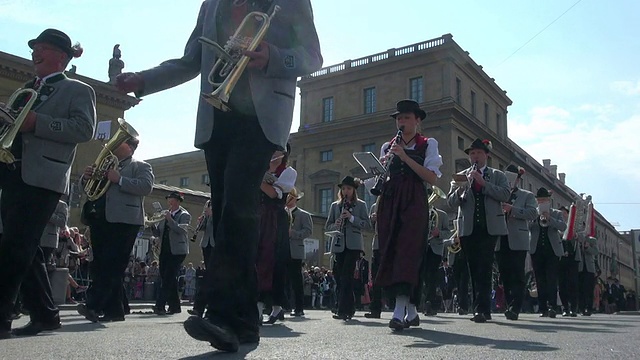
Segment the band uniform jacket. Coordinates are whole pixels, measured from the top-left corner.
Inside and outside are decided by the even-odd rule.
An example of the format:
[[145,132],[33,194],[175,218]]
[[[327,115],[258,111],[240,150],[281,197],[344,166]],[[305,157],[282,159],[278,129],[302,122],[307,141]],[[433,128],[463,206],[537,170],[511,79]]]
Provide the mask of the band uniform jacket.
[[[371,227],[366,204],[363,200],[358,199],[353,208],[351,213],[354,218],[352,222],[345,218],[346,223],[345,227],[346,239],[343,239],[344,235],[333,236],[331,240],[331,253],[340,253],[344,251],[346,243],[346,248],[352,250],[364,250],[362,230],[370,229]],[[342,208],[342,201],[337,201],[332,203],[329,211],[329,215],[324,229],[330,231],[339,230],[336,226],[335,222],[340,216]]]
[[584,245],[582,244],[578,246],[582,248],[580,253],[581,257],[578,266],[578,272],[584,272],[586,266],[586,272],[595,274],[596,270],[595,263],[595,258],[599,253],[597,246],[597,241],[593,240],[585,240],[589,243],[589,247],[584,247]]
[[213,229],[214,227],[213,224],[213,216],[207,216],[204,224],[200,231],[202,232],[202,236],[200,242],[200,247],[205,248],[209,245],[214,248],[215,244]]
[[188,230],[191,219],[191,215],[181,205],[172,220],[163,220],[158,223],[152,228],[154,235],[159,238],[155,240],[160,242],[161,245],[166,223],[168,224],[169,231],[170,249],[172,255],[185,255],[189,254],[188,235]]
[[[508,201],[511,190],[505,175],[502,171],[486,166],[483,177],[485,181],[485,185],[482,189],[482,193],[484,197],[485,210],[488,234],[494,236],[507,235],[507,228],[504,214],[501,205],[502,202]],[[472,234],[474,217],[475,201],[471,187],[466,187],[463,198],[456,193],[458,186],[453,182],[447,198],[447,204],[452,208],[458,207],[458,229],[460,237],[468,236]],[[472,168],[468,168],[459,173],[465,175],[469,173]]]
[[377,212],[377,202],[371,206],[369,213],[370,222],[373,229],[372,248],[372,250],[379,250],[379,244],[377,230],[376,221],[371,220],[372,213],[373,214]]
[[[515,197],[513,201],[511,212],[505,215],[508,229],[508,241],[510,250],[517,251],[530,251],[530,237],[529,222],[537,218],[538,214],[537,209],[537,204],[535,196],[532,192],[517,188],[515,191]],[[500,251],[501,241],[497,241],[495,251]]]
[[292,230],[290,238],[290,253],[291,259],[298,260],[303,260],[306,258],[306,254],[303,240],[311,236],[313,227],[311,214],[297,207],[293,210],[293,217]]
[[[68,78],[63,74],[63,79],[49,84],[45,82],[39,90],[38,100],[34,104],[32,110],[36,112],[35,132],[22,133],[22,160],[21,173],[23,181],[29,185],[51,190],[63,194],[68,194],[71,169],[75,156],[77,144],[91,140],[95,131],[96,121],[96,96],[92,87],[82,82]],[[33,81],[26,86],[33,86]]]
[[54,248],[54,249],[58,247],[59,234],[60,228],[67,226],[68,214],[68,208],[67,204],[63,200],[59,200],[55,210],[45,228],[41,237],[40,242],[40,247]]
[[[284,149],[289,136],[292,121],[296,90],[297,78],[311,73],[321,68],[323,60],[320,50],[320,46],[313,19],[311,4],[309,0],[273,0],[281,8],[274,17],[264,39],[269,45],[269,61],[264,70],[247,69],[252,98],[258,120],[267,139],[274,144]],[[216,52],[210,47],[199,43],[198,38],[202,36],[218,42],[218,27],[216,23],[219,0],[205,0],[201,6],[196,25],[186,45],[184,54],[181,58],[166,61],[154,68],[140,72],[145,84],[142,92],[136,93],[137,96],[147,95],[182,84],[200,75],[201,92],[210,94],[214,89],[208,81],[208,75],[217,58]],[[210,140],[214,123],[214,108],[200,97],[198,108],[195,141],[195,146],[201,148]]]
[[[567,226],[563,219],[561,211],[554,209],[550,209],[550,216],[548,220],[549,225],[548,228],[548,237],[555,255],[559,257],[563,256],[564,252],[561,236],[562,232],[564,232]],[[540,227],[538,223],[538,216],[536,219],[529,222],[529,227],[531,235],[530,250],[530,254],[534,255],[536,251],[540,232]]]
[[440,232],[438,236],[430,239],[429,241],[429,245],[434,254],[439,256],[443,256],[444,250],[444,246],[443,241],[449,238],[451,234],[451,230],[449,228],[449,218],[446,212],[437,208],[433,208],[438,214],[438,221],[436,225]]

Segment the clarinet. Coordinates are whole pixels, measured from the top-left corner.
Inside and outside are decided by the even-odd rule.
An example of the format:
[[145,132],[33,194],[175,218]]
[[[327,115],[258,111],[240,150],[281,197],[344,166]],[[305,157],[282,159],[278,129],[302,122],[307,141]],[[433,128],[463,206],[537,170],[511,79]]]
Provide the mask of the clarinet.
[[[342,236],[338,236],[335,243],[334,247],[341,247],[340,240],[343,236],[346,240],[346,227],[348,220],[343,218],[341,223],[340,230]],[[353,204],[351,204],[348,200],[344,200],[343,203],[340,213],[341,215],[345,210],[349,212],[353,210]]]
[[[473,191],[471,190],[472,188],[474,183],[474,179],[472,177],[471,180],[469,182],[469,189],[462,194],[461,199],[463,201],[465,201],[467,196],[468,191]],[[474,162],[469,173],[470,174],[473,172],[477,171],[477,162]]]
[[[394,153],[390,153],[384,165],[384,169],[385,169],[384,173],[378,176],[375,184],[370,191],[371,195],[377,196],[381,195],[383,186],[388,176],[391,163],[394,157]],[[395,138],[393,140],[389,145],[389,151],[393,145],[399,143],[402,137],[403,131],[405,127],[401,126],[398,131]]]

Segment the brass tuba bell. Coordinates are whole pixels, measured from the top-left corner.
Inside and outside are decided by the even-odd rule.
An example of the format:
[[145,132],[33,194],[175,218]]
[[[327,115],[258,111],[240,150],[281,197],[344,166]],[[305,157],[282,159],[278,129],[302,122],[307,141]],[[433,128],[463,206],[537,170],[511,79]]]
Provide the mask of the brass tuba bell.
[[[0,162],[11,164],[15,162],[15,158],[11,151],[11,147],[16,136],[25,119],[36,100],[38,93],[32,89],[17,89],[10,97],[5,107],[0,107]],[[13,110],[15,103],[22,94],[30,94],[30,97],[26,105],[19,111]]]
[[84,191],[89,201],[95,201],[106,193],[111,183],[106,175],[109,170],[114,169],[118,166],[119,160],[113,153],[121,144],[131,139],[139,136],[136,130],[123,119],[119,118],[118,121],[119,128],[111,139],[103,147],[94,164],[95,169],[93,174],[90,179],[85,182]]

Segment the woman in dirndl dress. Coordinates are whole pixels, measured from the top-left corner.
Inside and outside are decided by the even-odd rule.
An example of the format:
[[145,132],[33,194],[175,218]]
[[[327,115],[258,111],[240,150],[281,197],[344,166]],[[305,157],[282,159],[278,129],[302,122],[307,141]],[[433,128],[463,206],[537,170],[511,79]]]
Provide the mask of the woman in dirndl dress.
[[297,176],[296,170],[287,165],[291,149],[288,143],[286,152],[278,151],[274,152],[269,169],[261,185],[260,222],[258,252],[256,267],[258,278],[258,310],[261,321],[265,303],[272,305],[272,311],[266,323],[273,324],[279,319],[284,319],[284,311],[282,307],[286,307],[287,299],[285,290],[287,263],[290,256],[289,235],[289,218],[285,208],[287,196],[294,186]]
[[397,141],[391,141],[384,144],[381,149],[381,161],[386,162],[393,153],[389,169],[389,179],[384,183],[377,211],[378,241],[381,259],[380,266],[376,277],[377,285],[383,287],[388,295],[395,297],[395,307],[389,327],[395,330],[400,330],[413,326],[419,326],[420,322],[416,307],[420,299],[420,274],[428,233],[428,190],[441,175],[439,168],[443,162],[438,150],[438,143],[435,139],[425,137],[418,132],[420,121],[426,117],[426,113],[420,108],[418,103],[412,100],[402,100],[397,103],[395,112],[391,115],[396,121],[397,128],[402,130],[402,137]]

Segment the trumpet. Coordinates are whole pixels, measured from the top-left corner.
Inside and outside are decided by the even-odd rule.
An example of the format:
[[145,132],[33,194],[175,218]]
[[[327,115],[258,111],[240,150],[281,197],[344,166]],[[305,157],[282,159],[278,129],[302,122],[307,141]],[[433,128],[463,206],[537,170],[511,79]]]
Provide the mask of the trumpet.
[[[469,174],[474,172],[477,171],[478,167],[477,162],[474,162],[472,165],[471,169],[469,172]],[[461,197],[462,201],[466,200],[467,195],[468,191],[465,191]],[[469,181],[469,189],[471,189],[473,185],[474,181],[474,180],[472,177]]]
[[[15,158],[11,151],[12,144],[29,112],[36,100],[38,93],[32,89],[17,89],[10,97],[5,107],[0,107],[0,162],[11,164],[15,162]],[[19,111],[13,110],[16,102],[23,95],[28,93],[30,97],[27,103]]]
[[[375,185],[371,188],[370,193],[375,196],[378,196],[382,194],[382,188],[388,177],[391,163],[394,157],[394,153],[390,153],[387,158],[384,165],[384,173],[377,177]],[[394,144],[399,143],[402,137],[404,126],[401,126],[398,131],[395,138],[393,140],[389,145],[389,151]]]
[[538,204],[538,209],[539,219],[540,219],[539,223],[541,227],[548,227],[549,225],[549,219],[542,213],[548,213],[550,210],[550,203],[542,203]]
[[[273,16],[281,9],[277,4],[270,15],[262,12],[254,11],[247,14],[235,32],[222,48],[217,42],[205,37],[199,37],[198,41],[204,44],[212,47],[217,54],[218,58],[208,76],[208,81],[214,88],[213,93],[203,93],[202,95],[208,103],[223,111],[231,111],[228,104],[231,92],[241,77],[247,65],[251,59],[248,56],[244,55],[244,51],[255,51],[262,41],[266,34]],[[216,75],[225,79],[221,82],[216,82]]]

